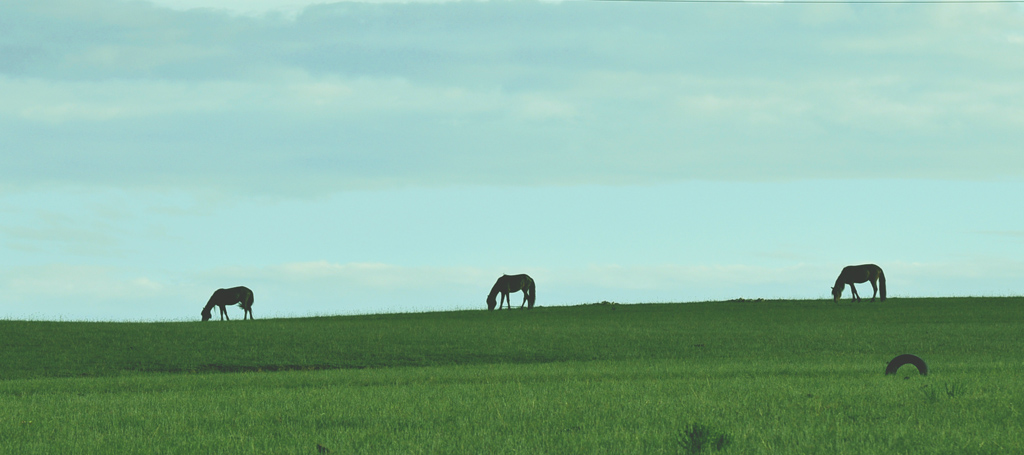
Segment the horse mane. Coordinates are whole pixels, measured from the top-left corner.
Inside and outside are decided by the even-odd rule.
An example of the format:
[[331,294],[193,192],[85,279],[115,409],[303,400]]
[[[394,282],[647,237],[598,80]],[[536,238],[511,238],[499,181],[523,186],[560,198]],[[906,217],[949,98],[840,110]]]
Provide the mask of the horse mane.
[[500,291],[500,287],[505,276],[508,276],[504,274],[502,278],[501,276],[495,283],[489,293],[487,297],[487,303],[489,308],[493,309],[493,307],[497,305],[496,296]]
[[833,289],[837,289],[840,291],[844,290],[845,288],[846,283],[842,275],[839,276],[834,284]]
[[209,302],[205,305],[201,312],[201,316],[207,319],[212,318],[212,309],[217,305],[213,301],[212,296]]
[[496,296],[500,291],[500,283],[495,283],[495,284],[490,291],[488,295],[488,299],[494,299]]

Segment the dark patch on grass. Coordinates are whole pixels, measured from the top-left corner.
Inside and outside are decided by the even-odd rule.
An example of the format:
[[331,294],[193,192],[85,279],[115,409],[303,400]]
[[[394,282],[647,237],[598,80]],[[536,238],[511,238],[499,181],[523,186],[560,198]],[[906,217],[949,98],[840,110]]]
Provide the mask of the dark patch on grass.
[[199,366],[194,371],[198,373],[217,372],[227,373],[246,372],[265,372],[288,371],[304,371],[327,370],[339,369],[339,367],[328,365],[317,364],[307,365],[261,365],[257,366],[247,365],[204,364]]
[[714,432],[709,427],[699,424],[692,424],[679,433],[677,440],[679,448],[684,454],[698,454],[708,450],[718,451],[723,450],[725,446],[729,444],[730,438],[727,434]]

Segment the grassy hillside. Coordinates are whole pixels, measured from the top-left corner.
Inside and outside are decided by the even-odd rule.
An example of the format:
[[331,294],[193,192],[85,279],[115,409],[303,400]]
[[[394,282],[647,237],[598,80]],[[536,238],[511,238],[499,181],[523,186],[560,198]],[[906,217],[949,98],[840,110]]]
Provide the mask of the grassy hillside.
[[[316,453],[316,443],[336,453],[928,453],[1021,453],[1024,449],[1024,395],[1021,391],[1024,298],[958,298],[954,299],[895,299],[884,303],[834,304],[830,301],[723,302],[651,305],[595,305],[492,312],[486,311],[197,323],[72,323],[0,321],[0,435],[0,453]],[[909,365],[894,376],[882,375],[886,362],[899,353],[915,353],[928,361],[932,374],[921,377]]]
[[537,363],[554,361],[711,358],[721,360],[801,357],[806,361],[832,362],[846,358],[872,358],[881,363],[900,353],[911,352],[940,362],[982,358],[1005,359],[1022,351],[1024,338],[1019,335],[1024,316],[1024,298],[957,298],[953,299],[897,299],[882,303],[834,303],[827,301],[722,302],[644,305],[592,305],[507,311],[473,311],[218,322],[130,323],[0,321],[0,379],[51,377],[107,376],[130,372],[228,372],[503,363]]

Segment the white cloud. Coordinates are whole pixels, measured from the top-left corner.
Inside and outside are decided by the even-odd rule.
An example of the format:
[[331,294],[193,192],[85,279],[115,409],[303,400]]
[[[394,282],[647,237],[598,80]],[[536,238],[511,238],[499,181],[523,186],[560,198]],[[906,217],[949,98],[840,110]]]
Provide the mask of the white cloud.
[[0,77],[0,93],[8,95],[0,109],[0,119],[5,117],[45,123],[84,122],[102,122],[170,118],[193,115],[214,114],[229,116],[273,113],[277,115],[301,117],[327,115],[340,120],[352,116],[379,115],[495,115],[503,117],[545,119],[575,116],[575,109],[556,95],[527,93],[521,94],[496,91],[477,91],[471,88],[425,85],[398,78],[361,78],[347,79],[335,76],[315,77],[305,73],[292,72],[270,79],[254,80],[193,82],[164,80],[57,81]]
[[259,14],[276,11],[300,11],[308,6],[327,3],[331,1],[311,0],[148,0],[149,3],[163,7],[179,10],[206,9],[221,10],[244,14]]
[[661,265],[626,266],[612,265],[593,265],[583,269],[555,272],[554,283],[572,286],[587,286],[634,290],[679,289],[691,288],[695,286],[727,289],[742,286],[771,284],[798,283],[805,281],[810,277],[828,275],[831,270],[820,267],[803,264],[781,267],[752,266],[735,264],[731,265],[688,265],[665,264]]
[[14,79],[0,77],[0,92],[9,95],[0,110],[0,117],[14,117],[33,122],[60,123],[73,121],[89,123],[131,119],[138,120],[165,115],[187,115],[196,113],[225,110],[244,95],[237,84],[209,83],[194,85],[156,81],[104,81],[72,82]]
[[20,267],[13,269],[0,270],[0,282],[4,292],[4,298],[9,302],[18,302],[22,305],[34,303],[48,305],[56,301],[66,302],[63,306],[65,310],[85,302],[110,301],[130,299],[139,301],[141,305],[166,291],[165,286],[149,277],[137,275],[114,267],[104,266],[64,264],[52,264],[48,265]]
[[233,274],[261,277],[266,280],[279,280],[283,282],[312,282],[321,281],[340,288],[352,287],[392,289],[436,290],[440,288],[456,285],[463,286],[477,284],[484,273],[480,270],[468,267],[404,267],[390,264],[376,263],[352,263],[340,264],[321,260],[319,261],[287,263],[251,271],[235,270]]
[[[173,2],[174,11],[131,2],[49,2],[11,6],[11,37],[0,54],[0,133],[12,154],[0,156],[0,182],[22,188],[44,182],[70,185],[155,186],[317,194],[359,187],[487,183],[507,171],[508,156],[536,166],[516,179],[517,185],[643,183],[689,180],[775,180],[850,177],[850,164],[873,163],[858,170],[857,177],[987,179],[1024,176],[1024,156],[1016,152],[1024,122],[1024,90],[1018,82],[1024,66],[1013,38],[1024,23],[1021,12],[996,6],[905,8],[835,7],[835,16],[815,7],[683,9],[675,5],[611,5],[600,2],[474,2],[398,4],[282,2],[255,3],[254,9],[297,8],[302,11],[286,22],[270,16],[237,16],[198,7],[246,9],[240,2]],[[236,169],[227,177],[216,169]]]

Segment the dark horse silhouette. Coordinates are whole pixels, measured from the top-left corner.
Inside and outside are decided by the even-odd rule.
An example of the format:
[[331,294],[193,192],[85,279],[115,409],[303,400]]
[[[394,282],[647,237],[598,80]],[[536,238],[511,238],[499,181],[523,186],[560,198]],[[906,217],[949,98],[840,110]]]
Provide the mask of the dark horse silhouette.
[[831,290],[835,302],[839,300],[846,284],[850,285],[853,301],[861,301],[860,297],[853,283],[859,283],[870,282],[874,290],[871,301],[875,301],[875,295],[880,291],[881,302],[886,300],[886,282],[884,274],[881,268],[874,264],[864,264],[862,265],[850,266],[844,267]]
[[202,320],[206,321],[212,318],[211,312],[212,308],[216,306],[220,308],[221,320],[230,319],[227,315],[226,306],[237,304],[244,310],[243,321],[247,318],[253,319],[251,307],[254,301],[253,291],[243,286],[224,289],[219,289],[215,291],[201,312]]
[[510,294],[522,290],[524,295],[524,299],[522,307],[528,303],[528,308],[532,309],[535,303],[536,297],[536,293],[534,280],[525,273],[520,275],[504,275],[498,278],[491,290],[487,298],[488,310],[494,310],[496,305],[501,310],[501,305],[496,301],[496,297],[499,292],[502,294],[501,301],[503,305],[507,300],[508,308],[511,309]]

